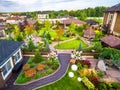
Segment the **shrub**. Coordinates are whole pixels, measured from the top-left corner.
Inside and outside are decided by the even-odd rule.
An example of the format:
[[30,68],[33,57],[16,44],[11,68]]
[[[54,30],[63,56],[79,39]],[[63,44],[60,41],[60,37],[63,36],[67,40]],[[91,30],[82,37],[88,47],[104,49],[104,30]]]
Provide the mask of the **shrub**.
[[34,79],[36,79],[40,78],[40,74],[38,73],[37,72],[34,76]]
[[103,72],[99,70],[97,73],[97,74],[99,77],[103,77]]
[[90,79],[88,80],[90,80],[96,87],[99,82],[99,80],[97,76],[92,76],[88,78]]
[[31,39],[28,43],[29,51],[34,51],[35,48],[34,44],[32,40]]
[[82,66],[87,65],[89,68],[91,65],[90,61],[86,60],[76,60],[76,64],[79,63],[81,63]]
[[82,81],[84,84],[88,89],[89,90],[95,90],[95,86],[91,83],[87,77],[83,77],[82,80]]
[[45,68],[46,69],[48,69],[50,67],[46,65]]
[[41,74],[42,78],[44,76],[46,76],[46,72],[41,72]]
[[120,90],[120,81],[119,83],[115,82],[113,84],[112,82],[112,87],[116,89],[116,90]]
[[48,63],[46,61],[42,61],[41,64],[45,64],[44,65]]
[[30,68],[33,68],[37,65],[34,64],[30,64]]
[[103,82],[99,82],[98,85],[98,90],[108,90],[107,87],[107,85]]
[[38,50],[35,54],[34,61],[35,63],[39,63],[45,60],[40,54]]
[[79,70],[83,68],[81,64],[82,63],[77,63],[78,69]]
[[37,70],[41,71],[42,70],[44,69],[45,65],[43,64],[38,64],[37,66]]
[[18,77],[16,81],[17,84],[22,84],[31,80],[31,78],[26,78],[24,74],[25,73],[21,73]]
[[50,74],[54,71],[52,69],[48,69],[46,72],[48,74]]
[[25,77],[32,77],[36,74],[36,70],[33,68],[25,72]]
[[52,60],[50,58],[47,62],[47,65],[51,65],[52,64]]
[[23,67],[23,71],[26,71],[30,69],[30,65],[29,64],[25,64]]
[[28,60],[28,64],[32,64],[33,60],[33,58],[31,58]]
[[59,61],[58,60],[54,60],[53,63],[52,69],[53,67],[53,69],[57,69],[59,65]]

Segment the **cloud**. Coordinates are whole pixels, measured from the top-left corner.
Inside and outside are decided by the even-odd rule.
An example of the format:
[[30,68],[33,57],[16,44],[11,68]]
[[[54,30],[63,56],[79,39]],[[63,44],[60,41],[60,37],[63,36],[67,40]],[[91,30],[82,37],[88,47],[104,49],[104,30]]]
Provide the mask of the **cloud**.
[[118,0],[98,0],[100,1],[92,0],[0,0],[0,12],[9,12],[24,11],[29,11],[44,10],[68,10],[77,9],[81,9],[90,7],[103,6],[110,6],[114,5],[118,3],[120,3],[120,1]]

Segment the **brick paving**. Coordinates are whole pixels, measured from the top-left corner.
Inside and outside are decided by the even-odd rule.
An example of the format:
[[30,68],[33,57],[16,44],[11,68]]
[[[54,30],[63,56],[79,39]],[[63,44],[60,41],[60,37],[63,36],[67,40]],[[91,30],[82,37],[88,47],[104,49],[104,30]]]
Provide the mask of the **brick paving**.
[[0,90],[31,90],[35,88],[43,86],[49,84],[58,80],[62,77],[63,77],[66,72],[67,69],[69,65],[70,56],[72,56],[70,54],[62,53],[60,54],[58,54],[58,58],[60,63],[60,67],[59,70],[50,76],[39,80],[31,83],[27,85],[12,85],[11,87],[2,89]]

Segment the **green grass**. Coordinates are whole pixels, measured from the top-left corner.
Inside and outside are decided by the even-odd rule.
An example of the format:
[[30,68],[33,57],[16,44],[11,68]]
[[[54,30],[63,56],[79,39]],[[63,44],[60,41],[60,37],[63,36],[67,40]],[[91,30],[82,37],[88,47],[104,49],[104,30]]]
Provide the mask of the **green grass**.
[[37,89],[38,90],[87,90],[85,86],[84,86],[82,82],[78,82],[76,77],[72,78],[69,77],[67,73],[63,78],[56,82],[47,86]]
[[81,41],[82,43],[82,48],[86,48],[88,46],[81,40],[74,40],[70,41],[63,43],[58,46],[57,44],[55,47],[57,49],[78,49],[78,48],[80,44]]

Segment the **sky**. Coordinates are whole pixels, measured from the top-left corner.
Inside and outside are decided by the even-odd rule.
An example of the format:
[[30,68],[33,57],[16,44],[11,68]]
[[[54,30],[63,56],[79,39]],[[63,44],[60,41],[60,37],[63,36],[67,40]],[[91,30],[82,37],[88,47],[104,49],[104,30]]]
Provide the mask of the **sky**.
[[116,4],[120,3],[120,0],[0,0],[0,12],[18,12],[33,11],[38,11],[53,10],[71,10],[84,9],[89,7],[93,7],[93,8],[97,6],[103,6],[110,7]]

